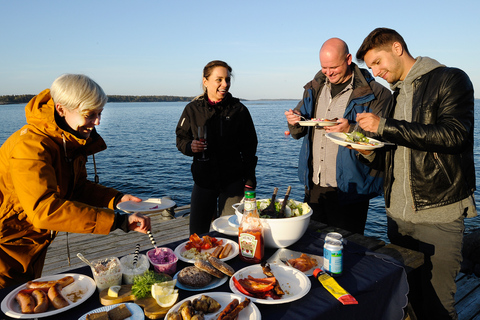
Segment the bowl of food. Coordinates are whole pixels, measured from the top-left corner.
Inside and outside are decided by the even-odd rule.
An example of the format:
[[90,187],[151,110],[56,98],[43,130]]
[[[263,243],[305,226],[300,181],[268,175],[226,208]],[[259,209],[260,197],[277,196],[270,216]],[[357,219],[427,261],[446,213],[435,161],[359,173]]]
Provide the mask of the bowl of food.
[[[304,234],[309,224],[311,216],[313,212],[308,204],[289,199],[287,205],[285,212],[285,217],[281,218],[276,218],[264,216],[261,216],[261,211],[269,205],[271,200],[269,199],[257,199],[257,209],[264,227],[264,236],[265,246],[269,248],[284,248],[298,241]],[[243,215],[244,203],[238,203],[233,205],[239,223],[241,223]],[[276,209],[279,210],[283,202],[283,199],[276,199]]]
[[173,250],[169,248],[163,247],[159,247],[161,248],[156,248],[152,249],[147,252],[147,256],[150,262],[154,267],[155,271],[158,273],[165,273],[171,275],[175,274],[178,259]]
[[120,260],[123,276],[123,284],[133,284],[133,280],[135,276],[144,274],[145,271],[149,269],[150,265],[149,261],[146,255],[142,254],[139,254],[136,263],[134,263],[135,258],[135,254],[128,254],[130,255],[123,256]]
[[110,287],[116,285],[122,285],[122,270],[120,260],[116,257],[110,257],[108,258],[95,260],[91,262],[92,266],[91,267],[95,282],[99,291]]

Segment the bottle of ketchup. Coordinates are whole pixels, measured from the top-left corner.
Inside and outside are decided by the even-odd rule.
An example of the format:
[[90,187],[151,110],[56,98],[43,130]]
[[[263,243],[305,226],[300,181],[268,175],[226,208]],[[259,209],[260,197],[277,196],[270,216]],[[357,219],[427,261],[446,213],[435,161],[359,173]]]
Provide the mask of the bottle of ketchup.
[[243,216],[239,226],[239,245],[240,251],[239,255],[242,260],[248,263],[256,264],[262,261],[264,254],[264,233],[262,224],[257,211],[256,198],[256,191],[245,191],[245,196]]

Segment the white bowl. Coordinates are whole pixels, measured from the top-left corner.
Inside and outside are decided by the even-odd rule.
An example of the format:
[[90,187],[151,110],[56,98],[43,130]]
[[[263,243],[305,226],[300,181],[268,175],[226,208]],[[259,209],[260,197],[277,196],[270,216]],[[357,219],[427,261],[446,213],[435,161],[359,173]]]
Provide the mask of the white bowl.
[[[265,246],[269,248],[284,248],[298,241],[303,236],[307,229],[311,216],[313,212],[310,207],[310,210],[302,215],[288,218],[270,219],[261,219],[265,227],[264,234]],[[237,203],[232,206],[235,210],[239,223],[242,222],[244,203]],[[264,201],[269,199],[260,199],[259,201]],[[295,201],[297,204],[301,202]],[[281,199],[276,201],[282,201]]]

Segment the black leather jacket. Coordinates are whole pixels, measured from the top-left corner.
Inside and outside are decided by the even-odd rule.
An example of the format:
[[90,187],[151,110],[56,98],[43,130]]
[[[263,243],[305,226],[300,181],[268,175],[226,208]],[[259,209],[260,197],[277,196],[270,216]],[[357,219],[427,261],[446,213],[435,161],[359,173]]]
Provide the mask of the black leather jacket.
[[[475,190],[475,173],[473,153],[474,105],[473,86],[468,76],[461,70],[455,68],[439,67],[418,78],[414,83],[412,122],[402,121],[391,118],[394,113],[395,103],[398,92],[394,92],[394,96],[385,113],[386,120],[382,135],[382,139],[410,148],[411,155],[410,172],[410,181],[415,210],[438,207],[457,202],[470,196]],[[386,151],[385,158],[377,154],[372,165],[378,168],[384,165],[385,171],[384,191],[386,207],[390,206],[391,189],[393,181],[393,158],[395,150]]]

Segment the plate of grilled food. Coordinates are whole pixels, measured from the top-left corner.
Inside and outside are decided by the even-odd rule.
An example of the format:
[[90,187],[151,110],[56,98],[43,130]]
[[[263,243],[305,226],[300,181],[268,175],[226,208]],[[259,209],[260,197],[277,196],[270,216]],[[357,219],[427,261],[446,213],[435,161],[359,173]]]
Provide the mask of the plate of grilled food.
[[93,279],[87,276],[79,274],[58,274],[44,277],[31,281],[19,286],[7,295],[3,300],[1,304],[1,310],[7,316],[20,319],[27,319],[40,318],[54,315],[68,310],[86,301],[96,290],[96,285]]
[[236,272],[230,279],[229,285],[232,292],[248,298],[253,302],[263,304],[277,304],[288,303],[300,299],[308,293],[311,287],[311,282],[307,276],[302,272],[294,268],[282,265],[272,264],[264,263],[246,267]]
[[198,314],[203,313],[203,319],[207,320],[216,319],[220,320],[227,319],[235,319],[236,315],[238,320],[261,320],[261,314],[257,306],[249,299],[237,294],[222,292],[210,292],[205,294],[200,294],[192,296],[181,301],[174,305],[169,311],[165,317],[165,320],[176,320],[189,319]]
[[318,255],[308,254],[283,248],[279,248],[266,262],[285,265],[295,268],[303,272],[308,276],[312,276],[315,269],[323,267],[323,257]]
[[238,244],[234,241],[224,238],[217,238],[206,236],[200,238],[195,234],[190,236],[190,240],[179,245],[175,248],[174,252],[179,259],[188,263],[195,263],[197,259],[206,260],[211,256],[216,257],[223,261],[227,261],[232,259],[239,254]]

